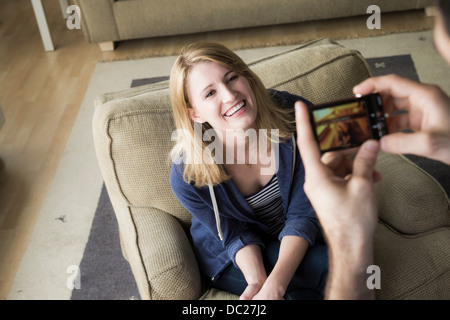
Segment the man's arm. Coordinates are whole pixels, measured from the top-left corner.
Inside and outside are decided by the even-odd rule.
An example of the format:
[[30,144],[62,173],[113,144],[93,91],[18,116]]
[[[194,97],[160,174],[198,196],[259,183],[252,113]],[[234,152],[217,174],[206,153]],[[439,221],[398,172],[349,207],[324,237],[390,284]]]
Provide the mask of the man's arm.
[[[325,292],[325,298],[329,300],[333,300],[346,299],[344,300],[361,299],[370,300],[375,298],[374,290],[367,288],[367,270],[368,266],[373,265],[373,248],[371,240],[362,239],[344,247],[335,250],[334,245],[329,252],[330,256],[329,261],[330,259],[329,275]],[[356,245],[352,248],[350,246],[354,244]]]

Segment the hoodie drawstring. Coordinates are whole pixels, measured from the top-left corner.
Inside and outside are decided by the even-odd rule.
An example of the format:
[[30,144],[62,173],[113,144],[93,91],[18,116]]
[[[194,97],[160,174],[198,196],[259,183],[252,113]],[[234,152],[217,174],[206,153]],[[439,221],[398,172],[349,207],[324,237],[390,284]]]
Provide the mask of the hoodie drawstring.
[[220,241],[223,241],[223,232],[222,234],[220,219],[219,212],[215,195],[213,188],[213,187],[210,183],[209,185],[209,189],[213,205],[216,223],[216,227],[218,232],[218,234]]

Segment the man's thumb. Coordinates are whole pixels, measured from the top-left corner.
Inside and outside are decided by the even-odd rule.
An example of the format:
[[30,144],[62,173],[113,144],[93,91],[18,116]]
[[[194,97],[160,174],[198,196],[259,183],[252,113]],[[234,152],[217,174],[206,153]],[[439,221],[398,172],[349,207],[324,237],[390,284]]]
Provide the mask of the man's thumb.
[[380,148],[378,141],[374,140],[368,140],[361,146],[354,160],[353,169],[353,176],[358,176],[363,177],[369,179],[373,179],[373,173],[375,168],[377,156]]

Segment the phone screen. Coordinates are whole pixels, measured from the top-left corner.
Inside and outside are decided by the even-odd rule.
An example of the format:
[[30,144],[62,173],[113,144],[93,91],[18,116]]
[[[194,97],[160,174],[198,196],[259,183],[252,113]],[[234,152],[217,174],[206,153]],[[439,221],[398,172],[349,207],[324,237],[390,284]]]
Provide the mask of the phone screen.
[[360,145],[365,141],[371,138],[370,127],[368,121],[368,116],[364,100],[358,100],[339,105],[317,109],[312,112],[314,118],[316,134],[318,141],[320,150],[324,151],[356,147]]

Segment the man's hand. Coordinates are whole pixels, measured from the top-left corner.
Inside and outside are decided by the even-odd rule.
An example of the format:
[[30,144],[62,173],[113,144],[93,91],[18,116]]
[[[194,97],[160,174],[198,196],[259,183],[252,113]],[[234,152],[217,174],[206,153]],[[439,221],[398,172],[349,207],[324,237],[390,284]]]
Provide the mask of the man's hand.
[[[411,80],[394,75],[378,77],[368,79],[354,88],[354,93],[364,95],[377,92],[382,96],[385,112],[391,116],[387,119],[389,134],[381,139],[381,150],[392,153],[405,154],[414,154],[434,159],[450,164],[450,99],[438,86],[421,84]],[[397,116],[392,116],[394,110],[409,111]],[[414,133],[397,132],[405,129],[411,129]]]
[[[367,141],[360,147],[351,166],[349,162],[341,162],[335,154],[327,164],[321,161],[321,156],[311,128],[307,106],[301,102],[296,102],[297,142],[305,169],[305,180],[304,189],[323,227],[330,251],[330,273],[326,298],[341,298],[345,299],[360,298],[373,298],[373,293],[366,288],[365,270],[373,261],[373,237],[377,222],[377,206],[374,187],[374,179],[377,175],[374,170],[380,144],[374,140]],[[339,171],[339,164],[345,166]]]

